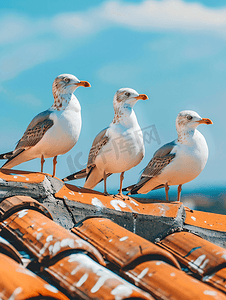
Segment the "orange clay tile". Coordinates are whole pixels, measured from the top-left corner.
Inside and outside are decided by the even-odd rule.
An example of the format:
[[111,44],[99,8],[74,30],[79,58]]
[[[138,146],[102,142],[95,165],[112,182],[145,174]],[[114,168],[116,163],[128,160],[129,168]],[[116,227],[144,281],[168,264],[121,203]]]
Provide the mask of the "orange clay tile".
[[177,217],[178,209],[181,207],[182,203],[141,203],[132,198],[124,201],[118,198],[114,198],[110,196],[106,196],[103,194],[95,191],[82,188],[81,189],[77,187],[72,185],[67,184],[62,187],[60,191],[55,194],[55,197],[58,198],[64,199],[65,197],[69,200],[80,202],[80,203],[93,205],[100,208],[106,208],[124,212],[130,212],[148,215],[157,216],[161,216],[173,218]]
[[76,236],[37,211],[25,209],[14,214],[1,223],[1,227],[9,233],[13,235],[17,240],[37,257],[39,262],[44,262],[48,261],[53,258],[58,254],[68,250],[72,250],[74,249],[86,251],[99,262],[104,264],[103,258],[97,250],[87,242]]
[[14,170],[10,169],[5,169],[1,168],[0,171],[0,178],[8,182],[13,182],[32,183],[42,183],[45,178],[45,174],[41,173],[31,172]]
[[168,252],[162,249],[154,244],[118,225],[113,222],[109,219],[99,218],[90,218],[81,222],[78,227],[74,227],[72,231],[84,239],[88,241],[93,245],[110,261],[116,264],[122,268],[130,264],[138,259],[146,260],[152,258],[160,257],[160,259],[168,262],[176,267],[180,268],[179,264],[173,256]]
[[154,300],[150,295],[131,284],[112,272],[100,265],[83,253],[79,253],[75,254],[72,254],[58,261],[44,270],[54,280],[58,283],[74,298],[78,296],[84,299],[99,299],[103,300],[124,299],[132,299],[136,298],[141,299],[147,299]]
[[22,258],[19,252],[6,240],[0,236],[0,253],[3,253],[15,260],[17,262],[21,264],[22,264]]
[[158,244],[165,249],[171,252],[177,259],[179,261],[190,269],[192,272],[197,273],[202,276],[204,276],[207,274],[211,274],[212,271],[217,268],[219,269],[221,265],[224,266],[226,262],[226,249],[220,247],[200,237],[188,232],[177,232],[168,236],[162,240]]
[[15,196],[4,199],[0,204],[0,218],[2,219],[6,218],[10,215],[22,209],[28,208],[36,210],[42,213],[48,217],[48,218],[53,219],[52,215],[50,213],[45,206],[40,203],[36,200],[30,197],[26,196]]
[[[137,286],[152,294],[157,299],[187,300],[194,299],[222,299],[226,300],[226,296],[189,276],[180,270],[174,267],[179,265],[176,260],[166,251],[162,252],[159,247],[148,241],[132,233],[108,219],[100,218],[90,218],[83,221],[76,227],[71,230],[78,234],[92,244],[112,263],[121,268],[120,273],[127,279],[133,282]],[[170,262],[172,266],[163,261]]]
[[132,269],[128,270],[123,270],[121,271],[127,280],[131,280],[135,285],[147,291],[153,295],[156,299],[169,300],[189,300],[193,299],[195,300],[199,299],[212,300],[225,300],[226,296],[222,293],[179,270],[169,265],[164,262],[155,260],[142,263]]
[[5,254],[0,254],[0,298],[3,300],[19,300],[30,299],[37,296],[37,299],[51,299],[68,300],[68,298],[54,287],[43,280],[27,269],[20,265],[10,258],[4,255]]
[[225,215],[216,214],[212,213],[198,211],[194,211],[186,210],[186,215],[185,224],[199,227],[211,230],[221,231],[226,232],[226,220]]
[[207,283],[224,292],[225,294],[226,292],[226,268],[224,268],[210,275],[205,276],[202,278],[203,282]]

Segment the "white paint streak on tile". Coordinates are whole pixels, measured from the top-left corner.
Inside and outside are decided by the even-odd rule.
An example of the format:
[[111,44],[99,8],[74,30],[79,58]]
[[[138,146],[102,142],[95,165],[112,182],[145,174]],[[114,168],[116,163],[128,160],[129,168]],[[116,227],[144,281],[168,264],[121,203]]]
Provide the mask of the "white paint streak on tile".
[[139,204],[133,200],[130,200],[130,203],[134,204],[135,206],[139,206]]
[[48,290],[54,293],[58,293],[58,290],[53,286],[49,284],[45,284],[44,287]]
[[69,246],[71,248],[75,247],[74,246],[74,239],[67,238],[65,239],[64,239],[60,242],[60,246],[63,247],[65,247]]
[[127,207],[126,203],[121,200],[111,200],[110,203],[114,208],[115,210],[120,211],[121,211],[121,208],[123,208]]
[[94,197],[93,199],[92,197],[92,205],[102,208],[106,207],[104,205],[98,198]]
[[111,292],[112,295],[115,296],[115,300],[119,300],[129,297],[132,293],[133,291],[131,286],[121,284],[119,285],[114,289]]
[[46,239],[46,242],[49,242],[53,240],[53,235],[49,235]]
[[42,234],[41,232],[37,234],[36,239],[37,240],[41,240],[39,239],[43,236],[43,232]]
[[142,278],[148,273],[149,269],[150,268],[146,268],[136,277],[140,279]]
[[120,238],[119,241],[124,241],[128,239],[128,236],[127,236]]
[[17,295],[18,295],[22,292],[22,288],[21,287],[17,287],[12,294],[8,299],[9,300],[13,300],[17,299]]
[[101,270],[100,269],[97,273],[98,276],[100,276],[98,280],[94,286],[93,287],[92,286],[91,293],[96,293],[104,284],[106,280],[111,279],[112,279],[112,275],[108,273],[104,272]]
[[206,290],[203,292],[205,295],[216,296],[217,294],[217,292],[212,290]]
[[28,213],[28,209],[24,209],[18,212],[18,218],[22,218],[23,217]]
[[61,248],[60,245],[60,241],[57,241],[53,246],[52,253],[53,255],[57,253],[60,249]]
[[77,287],[81,287],[84,282],[88,279],[88,273],[85,273],[76,284]]
[[44,229],[43,228],[40,228],[36,231],[40,231]]
[[27,269],[25,268],[17,268],[16,271],[17,272],[25,274],[33,277],[37,277],[36,274],[35,274]]
[[194,270],[198,270],[200,272],[198,273],[203,273],[203,270],[199,267],[202,265],[206,266],[205,265],[205,262],[204,261],[206,257],[206,255],[202,254],[204,255],[199,256],[195,261],[192,261],[188,263],[190,267],[194,269]]
[[193,216],[191,216],[191,219],[195,221],[196,221],[196,218]]
[[81,268],[79,264],[78,266],[71,271],[71,275],[75,275],[80,268]]

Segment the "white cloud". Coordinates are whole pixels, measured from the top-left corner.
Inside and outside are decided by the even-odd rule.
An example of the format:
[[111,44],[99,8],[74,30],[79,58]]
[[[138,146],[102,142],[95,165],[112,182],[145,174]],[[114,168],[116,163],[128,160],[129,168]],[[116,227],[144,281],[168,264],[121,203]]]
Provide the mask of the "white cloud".
[[164,0],[160,1],[152,0],[147,0],[140,3],[127,3],[118,1],[111,1],[105,2],[93,9],[81,12],[73,12],[60,14],[47,18],[39,18],[33,19],[28,16],[7,14],[1,16],[0,26],[2,29],[0,33],[0,82],[13,78],[23,71],[45,62],[62,56],[79,46],[81,39],[87,39],[92,35],[110,27],[125,27],[134,30],[147,31],[151,32],[155,31],[196,32],[216,33],[225,36],[226,22],[226,8],[216,9],[208,8],[196,3],[187,3],[180,0]]
[[125,25],[133,29],[146,30],[174,30],[179,31],[184,30],[188,31],[207,30],[211,30],[223,32],[226,27],[226,8],[222,9],[211,9],[203,6],[197,3],[187,3],[180,0],[166,0],[160,1],[148,0],[138,4],[125,4],[118,2],[110,2],[104,7],[105,13],[105,17],[118,24]]

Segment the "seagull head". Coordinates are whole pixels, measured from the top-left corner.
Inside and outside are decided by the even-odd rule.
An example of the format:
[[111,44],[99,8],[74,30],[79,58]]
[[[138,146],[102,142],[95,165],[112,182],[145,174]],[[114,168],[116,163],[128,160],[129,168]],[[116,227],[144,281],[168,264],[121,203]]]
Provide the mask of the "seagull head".
[[148,96],[144,94],[138,94],[134,89],[128,88],[121,88],[115,93],[113,101],[114,109],[117,110],[122,107],[130,107],[132,108],[138,100],[147,100],[148,98]]
[[195,112],[190,110],[184,110],[179,113],[176,119],[176,128],[178,133],[184,131],[191,131],[196,129],[198,125],[203,124],[208,124],[206,125],[213,124],[213,123],[210,119],[206,118],[201,118],[198,113]]
[[85,87],[89,87],[91,86],[89,82],[87,81],[80,81],[76,76],[69,74],[60,74],[62,75],[57,76],[54,81],[52,86],[53,94],[54,95],[67,94],[71,94],[75,91],[77,87],[81,86]]

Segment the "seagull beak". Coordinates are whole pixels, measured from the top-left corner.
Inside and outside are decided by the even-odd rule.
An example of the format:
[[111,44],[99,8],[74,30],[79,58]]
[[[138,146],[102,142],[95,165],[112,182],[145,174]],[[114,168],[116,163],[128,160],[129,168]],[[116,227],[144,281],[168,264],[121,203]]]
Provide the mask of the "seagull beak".
[[134,98],[138,100],[140,99],[143,100],[147,100],[148,98],[149,97],[145,94],[141,94],[138,96]]
[[79,81],[81,82],[74,84],[77,86],[90,87],[91,87],[91,84],[87,81]]
[[206,124],[209,125],[214,123],[209,119],[207,118],[202,118],[201,120],[197,121],[199,124]]

